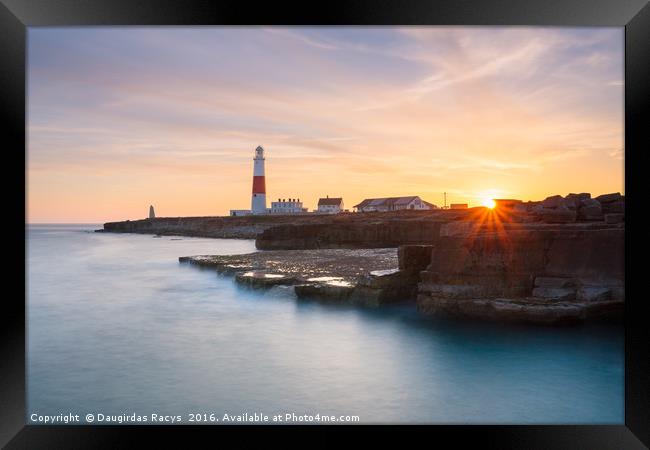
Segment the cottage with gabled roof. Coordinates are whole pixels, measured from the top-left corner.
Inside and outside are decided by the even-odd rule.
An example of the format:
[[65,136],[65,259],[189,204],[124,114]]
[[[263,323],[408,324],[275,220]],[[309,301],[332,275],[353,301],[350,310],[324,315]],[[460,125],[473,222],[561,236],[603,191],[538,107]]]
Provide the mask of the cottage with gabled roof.
[[437,209],[437,206],[423,200],[418,196],[409,196],[407,197],[394,197],[384,198],[366,199],[353,207],[358,211],[356,212],[371,212],[375,211],[382,212],[402,210],[426,210]]
[[342,198],[331,198],[330,199],[328,195],[326,198],[319,198],[318,204],[316,212],[324,214],[334,214],[342,212],[344,209],[344,203]]

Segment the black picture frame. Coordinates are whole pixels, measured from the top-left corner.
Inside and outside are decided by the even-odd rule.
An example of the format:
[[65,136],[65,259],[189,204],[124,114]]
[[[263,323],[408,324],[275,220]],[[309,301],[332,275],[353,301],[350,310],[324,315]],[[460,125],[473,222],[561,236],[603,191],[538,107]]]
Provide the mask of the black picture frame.
[[[625,426],[441,426],[409,427],[411,438],[434,444],[443,440],[461,446],[469,441],[488,448],[536,448],[633,449],[650,447],[650,360],[647,303],[642,291],[643,249],[647,234],[640,224],[644,199],[642,193],[648,147],[646,131],[650,122],[648,102],[650,95],[650,6],[646,0],[549,0],[489,1],[449,0],[445,1],[331,0],[327,2],[297,2],[281,6],[273,1],[252,5],[247,1],[167,0],[0,0],[0,89],[5,163],[3,182],[13,201],[3,201],[4,223],[7,234],[25,232],[25,195],[19,197],[17,187],[26,187],[25,169],[26,145],[26,28],[40,26],[145,25],[550,25],[565,26],[625,26],[625,140],[626,256],[625,369]],[[16,288],[16,294],[5,293],[2,304],[0,375],[0,444],[10,448],[121,448],[129,446],[137,439],[163,438],[168,444],[172,433],[184,440],[198,433],[204,437],[233,430],[246,432],[257,427],[117,426],[26,426],[25,333],[25,266],[16,262],[25,259],[25,248],[17,243],[5,273]],[[307,427],[317,435],[336,427]],[[274,434],[297,427],[264,428]],[[378,437],[384,436],[385,428],[371,430]]]

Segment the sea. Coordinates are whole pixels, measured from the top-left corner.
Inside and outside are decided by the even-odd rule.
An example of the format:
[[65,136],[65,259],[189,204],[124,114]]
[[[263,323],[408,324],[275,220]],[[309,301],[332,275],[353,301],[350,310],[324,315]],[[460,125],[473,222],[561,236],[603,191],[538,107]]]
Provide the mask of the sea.
[[260,292],[238,287],[229,276],[179,263],[177,257],[202,254],[242,254],[256,251],[254,241],[131,234],[95,233],[101,224],[80,225],[28,225],[26,234],[27,423],[61,423],[62,418],[77,416],[71,423],[102,425],[120,423],[154,424],[297,423],[430,424],[624,424],[624,334],[622,326],[604,325],[549,327],[434,320],[418,314],[412,304],[373,309],[297,300],[289,287]]

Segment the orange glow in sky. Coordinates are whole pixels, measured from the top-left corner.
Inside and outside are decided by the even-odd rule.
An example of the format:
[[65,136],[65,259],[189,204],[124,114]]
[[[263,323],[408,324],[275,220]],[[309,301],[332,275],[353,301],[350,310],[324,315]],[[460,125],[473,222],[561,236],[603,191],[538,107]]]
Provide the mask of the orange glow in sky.
[[623,28],[495,27],[260,27],[28,28],[28,84],[27,221],[96,223],[146,217],[151,203],[159,217],[227,215],[230,209],[250,209],[254,148],[265,147],[267,203],[278,198],[300,198],[311,211],[320,197],[343,197],[347,209],[369,197],[416,195],[442,207],[444,191],[448,203],[493,206],[492,198],[538,200],[554,194],[623,192]]

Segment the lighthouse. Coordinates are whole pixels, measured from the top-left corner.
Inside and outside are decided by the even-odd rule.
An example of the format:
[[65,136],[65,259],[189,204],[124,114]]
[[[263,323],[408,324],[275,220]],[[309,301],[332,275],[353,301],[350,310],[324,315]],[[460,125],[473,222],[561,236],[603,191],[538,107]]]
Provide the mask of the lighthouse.
[[252,197],[251,208],[252,214],[267,214],[266,201],[265,183],[264,154],[264,149],[259,145],[255,150],[253,180]]

